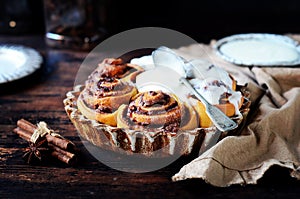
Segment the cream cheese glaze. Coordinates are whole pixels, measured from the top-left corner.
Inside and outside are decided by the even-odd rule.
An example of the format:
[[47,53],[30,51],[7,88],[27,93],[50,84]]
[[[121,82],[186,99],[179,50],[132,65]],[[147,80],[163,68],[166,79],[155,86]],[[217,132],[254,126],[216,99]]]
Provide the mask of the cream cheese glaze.
[[130,63],[133,64],[135,64],[141,66],[143,69],[148,70],[153,69],[154,67],[153,59],[151,55],[145,55],[147,56],[143,56],[139,58],[135,58],[131,59]]
[[241,100],[242,96],[241,92],[237,91],[234,91],[227,85],[221,80],[211,77],[209,77],[202,80],[198,79],[193,79],[190,81],[196,90],[210,103],[214,105],[219,104],[219,102],[223,94],[226,93],[230,95],[228,98],[229,102],[234,105],[235,109],[235,114],[240,114],[239,109],[239,104]]
[[191,65],[196,73],[199,73],[193,75],[190,81],[194,88],[209,102],[214,105],[219,104],[219,100],[224,93],[230,94],[229,95],[228,99],[230,103],[234,105],[235,109],[235,114],[240,114],[239,109],[239,104],[241,100],[242,96],[241,92],[232,90],[233,81],[228,72],[221,68],[202,60],[190,60]]
[[213,47],[217,55],[223,59],[229,62],[237,65],[248,66],[266,66],[270,67],[289,66],[298,66],[300,63],[300,49],[299,42],[288,36],[281,35],[277,34],[257,33],[250,33],[246,34],[238,34],[229,36],[221,39],[216,42]]
[[[185,70],[191,80],[190,81],[194,88],[210,103],[214,105],[219,104],[219,102],[224,93],[228,94],[228,101],[235,106],[235,114],[239,115],[239,105],[241,101],[242,96],[241,92],[232,90],[233,81],[228,72],[223,69],[212,64],[204,60],[197,59],[189,62],[185,64]],[[147,84],[149,88],[156,88],[157,84],[149,85],[149,84],[153,83],[155,79],[160,78],[159,83],[164,83],[169,86],[170,90],[176,95],[182,96],[183,94],[188,95],[188,91],[183,91],[178,88],[184,87],[179,83],[172,81],[172,72],[168,69],[162,74],[157,74],[157,72],[162,72],[165,67],[157,67],[152,71],[147,71],[137,76],[137,83],[138,88]],[[151,60],[151,55],[138,58],[136,58],[131,61],[131,63],[137,64],[143,67],[148,66],[154,66],[153,60]],[[184,99],[184,96],[179,98]],[[178,79],[177,77],[174,79]],[[181,87],[177,86],[180,85]]]
[[299,59],[299,54],[295,48],[282,42],[277,41],[272,39],[263,38],[265,39],[256,39],[242,40],[232,41],[225,44],[221,46],[220,51],[226,55],[245,62],[291,62]]

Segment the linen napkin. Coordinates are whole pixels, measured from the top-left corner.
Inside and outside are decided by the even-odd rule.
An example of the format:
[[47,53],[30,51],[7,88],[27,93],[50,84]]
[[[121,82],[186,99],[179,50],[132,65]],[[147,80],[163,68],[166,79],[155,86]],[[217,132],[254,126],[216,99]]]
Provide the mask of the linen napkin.
[[[217,55],[212,47],[215,41],[212,41],[210,45],[200,44],[194,44],[174,50],[188,60],[197,58],[206,59],[216,65],[225,69],[241,84],[249,83],[251,94],[251,101],[255,106],[250,107],[255,110],[255,116],[251,119],[247,118],[250,122],[244,128],[239,136],[228,136],[219,141],[218,143],[195,159],[181,168],[179,172],[172,177],[172,181],[176,181],[194,178],[199,178],[215,186],[224,187],[236,184],[255,184],[271,166],[278,165],[286,168],[291,171],[291,176],[300,179],[300,125],[298,124],[300,121],[300,68],[276,67],[263,68],[255,67],[251,68],[238,66],[225,61]],[[254,103],[260,99],[260,87],[267,88],[267,92],[261,99],[258,104]]]

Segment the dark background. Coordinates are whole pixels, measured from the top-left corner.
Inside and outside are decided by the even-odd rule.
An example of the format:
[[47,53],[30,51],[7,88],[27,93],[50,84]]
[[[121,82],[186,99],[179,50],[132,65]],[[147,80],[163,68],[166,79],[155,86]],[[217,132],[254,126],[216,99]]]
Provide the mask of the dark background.
[[[124,29],[142,26],[160,26],[177,30],[188,35],[199,42],[207,41],[213,38],[218,38],[237,33],[261,32],[276,33],[295,33],[300,32],[300,0],[285,0],[281,1],[275,0],[200,0],[196,1],[186,0],[165,1],[153,0],[151,1],[132,1],[141,8],[137,9],[130,8],[126,11],[121,7],[126,7],[126,1],[122,1],[122,5],[118,8],[124,15],[124,17],[117,17],[119,21],[119,29]],[[142,5],[142,2],[147,2],[145,6]],[[146,7],[146,9],[141,9]]]
[[[101,2],[106,2],[104,13],[97,13],[103,17],[105,17],[103,27],[104,25],[110,35],[133,28],[148,26],[155,26],[169,28],[179,31],[191,37],[199,42],[207,42],[211,39],[216,39],[233,34],[254,32],[283,34],[288,33],[300,33],[300,0],[200,0],[196,1],[186,0],[122,0],[95,0],[95,6]],[[0,34],[39,34],[44,32],[43,7],[43,0],[0,0]],[[17,24],[16,28],[11,28],[7,25],[10,20],[15,20]]]

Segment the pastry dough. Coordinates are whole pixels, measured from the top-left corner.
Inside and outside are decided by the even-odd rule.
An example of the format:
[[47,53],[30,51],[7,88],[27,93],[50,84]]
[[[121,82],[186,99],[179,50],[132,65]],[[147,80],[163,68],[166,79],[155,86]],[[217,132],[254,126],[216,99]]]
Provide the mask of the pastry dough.
[[133,97],[129,105],[122,105],[119,110],[117,118],[117,123],[118,127],[130,129],[134,130],[155,131],[173,132],[175,133],[180,130],[189,130],[194,129],[198,127],[198,119],[196,114],[192,107],[185,104],[179,101],[175,96],[165,93],[161,91],[148,91],[140,93]]
[[135,95],[138,92],[133,83],[136,77],[139,73],[143,71],[142,67],[132,64],[123,64],[123,60],[119,59],[107,58],[109,59],[104,59],[102,63],[96,68],[88,78],[85,84],[85,89],[81,92],[79,97],[77,101],[78,108],[82,113],[86,117],[93,120],[96,120],[102,123],[112,126],[116,126],[116,119],[117,111],[120,105],[129,103],[131,97]]

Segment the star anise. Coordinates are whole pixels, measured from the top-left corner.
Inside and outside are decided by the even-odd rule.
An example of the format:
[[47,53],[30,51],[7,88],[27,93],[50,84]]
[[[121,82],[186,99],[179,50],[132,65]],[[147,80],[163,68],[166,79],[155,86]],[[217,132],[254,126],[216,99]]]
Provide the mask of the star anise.
[[36,160],[41,161],[42,161],[42,157],[44,152],[48,151],[47,144],[47,140],[45,139],[40,139],[42,140],[38,140],[36,143],[30,142],[29,141],[29,146],[26,150],[25,155],[24,153],[23,157],[29,165],[30,164],[36,161]]

